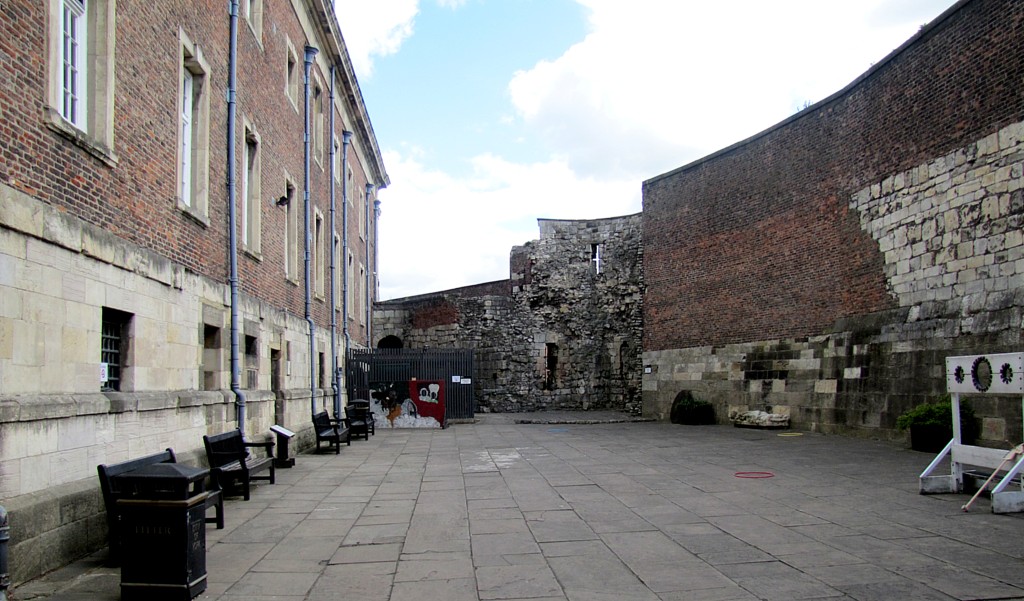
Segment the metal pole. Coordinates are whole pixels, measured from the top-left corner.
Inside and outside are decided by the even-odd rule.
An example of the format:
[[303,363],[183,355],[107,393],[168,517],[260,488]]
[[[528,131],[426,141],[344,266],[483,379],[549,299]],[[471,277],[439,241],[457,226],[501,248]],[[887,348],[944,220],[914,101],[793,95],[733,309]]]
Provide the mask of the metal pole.
[[4,507],[0,505],[0,601],[7,601],[8,597],[6,592],[10,585],[8,562],[9,527],[8,514]]
[[311,235],[310,170],[310,70],[318,49],[307,45],[305,49],[304,74],[304,215],[305,228],[304,245],[305,287],[305,316],[308,324],[309,334],[309,369],[311,401],[311,415],[316,415],[315,370],[315,325],[312,317],[311,260]]
[[227,99],[228,108],[227,129],[227,142],[229,261],[230,266],[229,281],[231,301],[230,312],[230,335],[231,389],[235,396],[237,422],[239,431],[244,435],[246,416],[246,397],[240,383],[241,369],[239,355],[239,302],[237,253],[235,137],[236,115],[237,42],[238,0],[231,0],[230,11],[229,69]]
[[337,149],[334,142],[335,124],[334,96],[335,84],[335,64],[330,69],[331,80],[329,101],[330,111],[329,127],[330,131],[330,161],[332,173],[329,186],[330,206],[330,229],[331,233],[330,252],[330,315],[332,367],[333,413],[336,420],[341,417],[340,393],[341,389],[341,377],[339,367],[337,344],[337,301],[336,297],[337,283],[337,273],[335,245],[336,190],[335,183],[338,174],[334,174]]

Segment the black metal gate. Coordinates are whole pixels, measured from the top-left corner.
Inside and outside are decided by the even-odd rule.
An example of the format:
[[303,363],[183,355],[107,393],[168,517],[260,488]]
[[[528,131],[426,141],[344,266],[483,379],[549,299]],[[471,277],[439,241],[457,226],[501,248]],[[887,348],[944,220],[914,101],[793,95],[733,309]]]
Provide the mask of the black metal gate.
[[403,400],[405,391],[430,388],[433,394],[443,394],[446,411],[445,420],[473,418],[475,409],[474,388],[472,381],[473,369],[473,351],[468,349],[349,349],[346,364],[346,386],[349,399],[381,399],[391,391],[396,391]]

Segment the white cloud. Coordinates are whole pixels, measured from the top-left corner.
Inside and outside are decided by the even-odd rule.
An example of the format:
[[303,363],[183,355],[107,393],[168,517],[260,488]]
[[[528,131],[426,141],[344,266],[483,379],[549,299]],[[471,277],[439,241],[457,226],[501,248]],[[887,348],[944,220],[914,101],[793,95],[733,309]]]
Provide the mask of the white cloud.
[[382,208],[380,239],[381,298],[388,299],[507,278],[510,248],[538,237],[537,218],[573,218],[604,217],[631,213],[639,210],[639,183],[630,181],[611,183],[580,177],[559,160],[528,164],[513,163],[493,155],[483,155],[473,158],[473,176],[462,179],[431,169],[412,156],[388,150],[384,156],[393,184],[381,192]]
[[418,13],[418,0],[374,0],[370,2],[359,0],[334,0],[335,8],[348,50],[358,77],[368,77],[372,74],[374,57],[385,56],[398,52],[403,42],[413,34],[414,19]]
[[912,35],[919,25],[951,4],[952,0],[847,2],[737,0],[710,2],[665,2],[661,0],[576,0],[589,9],[591,33],[556,60],[542,62],[515,75],[509,86],[510,97],[525,125],[540,132],[551,148],[582,174],[619,174],[647,178],[743,139],[791,115],[808,102],[817,102],[846,85]]

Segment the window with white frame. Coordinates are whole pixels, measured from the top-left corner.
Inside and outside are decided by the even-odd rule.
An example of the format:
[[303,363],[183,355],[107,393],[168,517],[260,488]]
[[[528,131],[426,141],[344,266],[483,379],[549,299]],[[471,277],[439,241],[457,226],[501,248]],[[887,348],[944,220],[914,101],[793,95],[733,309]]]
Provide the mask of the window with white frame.
[[257,40],[262,43],[263,0],[242,0],[241,7],[243,17],[253,32]]
[[115,0],[45,0],[48,11],[48,60],[49,82],[47,96],[51,125],[77,143],[96,153],[109,163],[117,159],[113,155],[114,70]]
[[285,87],[285,93],[291,102],[294,108],[298,109],[299,95],[299,82],[301,69],[297,53],[290,40],[286,40],[286,53],[287,57]]
[[246,251],[254,255],[259,255],[260,251],[261,202],[261,146],[259,136],[250,124],[244,124],[244,146],[243,161],[244,169],[241,224],[242,229],[241,236],[243,247]]
[[313,155],[317,163],[323,166],[324,138],[324,96],[322,87],[316,83],[313,90],[313,122],[312,126],[313,144]]
[[177,191],[180,207],[205,222],[208,214],[209,159],[209,96],[207,76],[209,69],[198,46],[193,45],[184,32],[180,32],[182,59],[180,66],[179,106],[178,182]]
[[354,311],[352,299],[353,299],[355,281],[354,274],[354,259],[353,254],[349,251],[347,259],[345,271],[346,281],[345,299],[347,311],[347,318],[352,318]]
[[285,208],[286,208],[284,253],[286,278],[296,283],[299,277],[298,268],[298,255],[299,239],[298,216],[300,209],[296,197],[296,188],[294,182],[286,176],[285,195]]
[[335,269],[335,275],[333,284],[334,288],[334,298],[335,310],[339,310],[342,306],[341,285],[341,278],[337,277],[337,268],[342,267],[341,260],[341,237],[335,232],[333,236],[333,253]]
[[314,287],[315,293],[319,299],[323,299],[325,292],[325,280],[324,275],[325,259],[325,239],[324,216],[318,209],[315,214],[314,233],[313,266]]
[[336,184],[341,183],[341,173],[342,154],[340,142],[336,136],[333,138],[334,158],[332,168],[332,176],[334,179]]
[[367,208],[366,197],[364,190],[358,193],[359,198],[356,207],[356,216],[358,223],[358,231],[361,240],[365,240],[366,220],[366,212]]

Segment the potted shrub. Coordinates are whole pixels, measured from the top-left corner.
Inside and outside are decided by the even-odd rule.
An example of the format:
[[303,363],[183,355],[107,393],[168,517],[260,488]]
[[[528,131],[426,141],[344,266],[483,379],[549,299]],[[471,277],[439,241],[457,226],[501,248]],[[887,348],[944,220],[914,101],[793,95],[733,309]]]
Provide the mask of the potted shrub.
[[[952,403],[948,395],[936,401],[923,403],[905,412],[896,419],[896,426],[901,431],[909,429],[911,448],[918,451],[935,452],[941,451],[952,438]],[[961,438],[965,444],[973,443],[977,436],[978,428],[972,407],[965,401],[961,401],[960,406]]]
[[673,403],[670,416],[671,422],[676,424],[695,425],[715,424],[716,420],[714,408],[710,402],[697,399],[688,391],[683,391],[678,394]]

